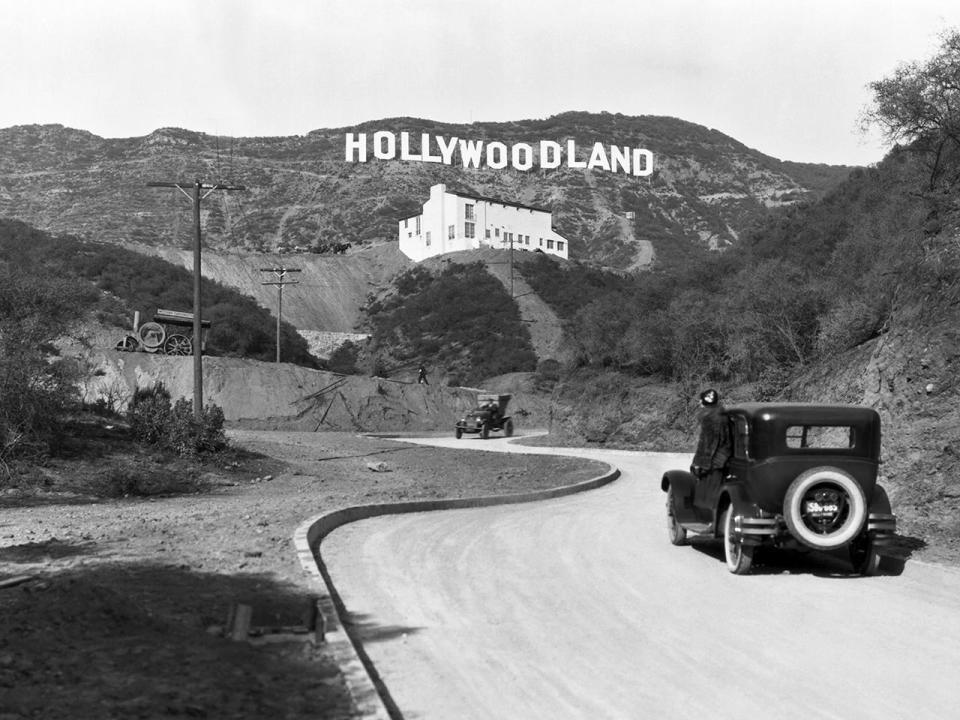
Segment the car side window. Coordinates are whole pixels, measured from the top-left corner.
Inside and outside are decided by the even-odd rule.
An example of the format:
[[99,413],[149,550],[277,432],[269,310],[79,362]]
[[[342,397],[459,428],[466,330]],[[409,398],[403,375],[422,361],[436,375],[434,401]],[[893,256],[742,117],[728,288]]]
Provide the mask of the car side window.
[[855,447],[856,439],[855,429],[850,426],[833,426],[799,425],[788,427],[786,431],[786,443],[788,448],[797,449],[847,449]]

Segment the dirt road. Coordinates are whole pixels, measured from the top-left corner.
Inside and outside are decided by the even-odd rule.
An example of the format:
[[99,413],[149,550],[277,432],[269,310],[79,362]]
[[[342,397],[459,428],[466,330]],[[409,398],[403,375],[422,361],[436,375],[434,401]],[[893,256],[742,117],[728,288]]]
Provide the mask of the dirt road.
[[322,542],[321,553],[369,654],[397,706],[408,720],[518,718],[531,719],[742,718],[927,718],[952,716],[960,705],[960,571],[911,561],[901,575],[870,578],[852,577],[846,565],[827,557],[775,555],[745,578],[727,573],[719,546],[698,541],[690,548],[668,544],[659,478],[664,469],[689,463],[688,456],[507,446],[505,440],[476,441],[432,439],[419,442],[506,451],[585,455],[618,465],[624,473],[615,483],[587,493],[532,504],[375,518],[339,528]]

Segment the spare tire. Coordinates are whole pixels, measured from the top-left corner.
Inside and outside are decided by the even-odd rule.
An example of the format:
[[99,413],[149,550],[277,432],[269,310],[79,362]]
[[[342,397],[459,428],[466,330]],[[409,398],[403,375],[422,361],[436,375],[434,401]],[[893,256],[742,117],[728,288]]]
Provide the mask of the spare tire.
[[825,550],[844,546],[853,540],[860,532],[867,518],[867,504],[864,491],[849,473],[834,467],[825,466],[810,469],[798,476],[788,488],[784,498],[784,518],[790,531],[795,538],[811,548]]

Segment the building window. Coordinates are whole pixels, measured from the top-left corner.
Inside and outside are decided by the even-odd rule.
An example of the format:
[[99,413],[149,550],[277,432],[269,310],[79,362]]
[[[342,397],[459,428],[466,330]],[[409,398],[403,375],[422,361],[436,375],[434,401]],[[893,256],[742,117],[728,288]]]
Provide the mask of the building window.
[[465,219],[469,221],[475,220],[474,208],[474,204],[465,204]]
[[464,228],[465,230],[465,238],[475,238],[475,222],[465,222]]
[[491,236],[490,230],[488,227],[485,231],[485,238],[489,240]]
[[495,228],[494,233],[495,233],[495,237],[500,237],[500,230],[499,228]]
[[549,249],[553,249],[554,245],[554,241],[552,239],[548,239],[547,242],[547,248]]
[[539,238],[539,246],[542,247],[543,245],[543,237]]
[[557,241],[557,250],[559,251],[563,251],[564,249],[564,242],[562,241]]
[[425,235],[425,244],[426,246],[430,246],[431,242],[431,232],[427,231]]
[[420,235],[421,233],[421,216],[417,216],[415,220],[415,234]]
[[449,225],[448,228],[448,239],[452,239],[451,240],[455,238],[455,225]]
[[408,219],[404,219],[403,224],[404,229],[406,229],[408,226]]
[[528,235],[526,236],[525,237],[525,245],[529,246],[530,244],[530,236]]

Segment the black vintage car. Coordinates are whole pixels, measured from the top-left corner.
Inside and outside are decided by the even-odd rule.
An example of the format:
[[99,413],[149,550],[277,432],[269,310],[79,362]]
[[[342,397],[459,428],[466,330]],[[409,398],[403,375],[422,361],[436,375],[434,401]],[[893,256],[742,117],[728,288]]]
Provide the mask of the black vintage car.
[[756,547],[764,545],[807,548],[826,551],[847,547],[855,572],[870,576],[878,571],[881,547],[895,536],[896,522],[886,493],[877,481],[881,444],[880,418],[876,411],[868,407],[835,405],[751,403],[726,408],[734,447],[724,480],[717,488],[704,484],[697,493],[697,479],[687,470],[670,470],[662,476],[661,487],[667,494],[668,537],[675,546],[686,544],[688,531],[723,538],[727,567],[735,575],[749,572]]
[[512,418],[506,414],[511,394],[499,394],[479,393],[477,399],[477,407],[459,419],[455,425],[455,438],[460,439],[464,433],[478,433],[484,440],[489,437],[490,432],[502,430],[505,436],[512,436],[514,427]]

